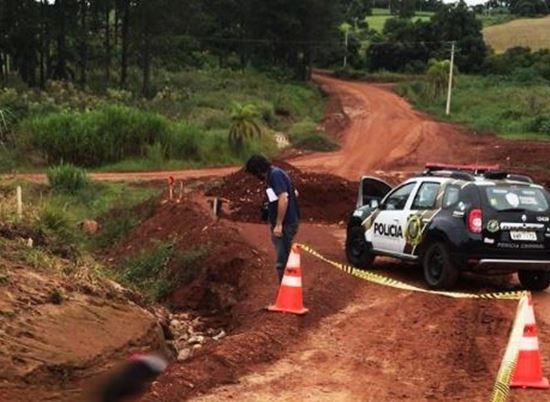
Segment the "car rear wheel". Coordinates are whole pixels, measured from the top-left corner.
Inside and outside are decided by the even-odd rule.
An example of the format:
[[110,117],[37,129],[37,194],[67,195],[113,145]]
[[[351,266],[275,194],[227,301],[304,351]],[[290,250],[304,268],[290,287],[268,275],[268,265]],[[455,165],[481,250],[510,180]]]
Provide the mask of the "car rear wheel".
[[525,289],[535,291],[541,291],[546,289],[550,284],[550,272],[542,271],[518,271],[518,277],[521,284]]
[[425,280],[430,287],[436,289],[448,289],[453,287],[458,280],[459,272],[457,268],[451,260],[448,248],[443,242],[436,242],[429,245],[423,254],[422,262]]
[[375,257],[372,253],[371,248],[365,238],[365,233],[362,227],[359,226],[353,227],[348,230],[346,242],[346,255],[349,263],[356,267],[364,269],[370,266],[373,262]]

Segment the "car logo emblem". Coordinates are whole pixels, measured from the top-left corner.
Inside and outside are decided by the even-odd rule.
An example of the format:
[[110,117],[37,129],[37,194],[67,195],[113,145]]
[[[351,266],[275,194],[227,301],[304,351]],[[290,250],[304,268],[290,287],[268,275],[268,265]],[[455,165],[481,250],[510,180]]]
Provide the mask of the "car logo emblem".
[[527,217],[525,214],[521,216],[523,217],[521,218],[523,222],[526,222],[527,218]]
[[488,222],[487,226],[487,230],[492,233],[494,233],[498,231],[499,229],[499,222],[496,220],[492,220]]

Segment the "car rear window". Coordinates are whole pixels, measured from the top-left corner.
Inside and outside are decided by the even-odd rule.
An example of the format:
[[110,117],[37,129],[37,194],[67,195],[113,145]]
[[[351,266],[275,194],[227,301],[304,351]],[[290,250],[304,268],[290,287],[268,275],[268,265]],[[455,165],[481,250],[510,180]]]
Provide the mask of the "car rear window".
[[524,187],[512,187],[497,186],[493,187],[488,187],[485,189],[488,201],[491,206],[498,211],[515,210],[519,209],[537,212],[544,212],[548,210],[548,202],[544,191],[538,188]]

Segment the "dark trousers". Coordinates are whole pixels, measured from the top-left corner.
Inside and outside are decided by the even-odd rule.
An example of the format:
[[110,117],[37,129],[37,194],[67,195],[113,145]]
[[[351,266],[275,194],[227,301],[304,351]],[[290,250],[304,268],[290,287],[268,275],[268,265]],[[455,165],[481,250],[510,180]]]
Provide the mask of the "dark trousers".
[[272,241],[274,245],[275,249],[276,257],[276,268],[278,276],[279,284],[282,280],[289,256],[293,242],[294,238],[297,234],[299,225],[297,222],[293,224],[287,224],[283,225],[283,233],[282,237],[277,237],[273,235],[273,225],[271,228]]

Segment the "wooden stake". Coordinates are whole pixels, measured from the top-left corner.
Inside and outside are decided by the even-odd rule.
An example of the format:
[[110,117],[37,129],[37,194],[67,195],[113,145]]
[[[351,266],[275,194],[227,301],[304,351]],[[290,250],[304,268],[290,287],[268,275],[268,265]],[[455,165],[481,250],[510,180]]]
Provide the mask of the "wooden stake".
[[21,186],[17,186],[16,192],[17,204],[17,214],[19,219],[22,219],[23,212],[22,195],[22,190]]

